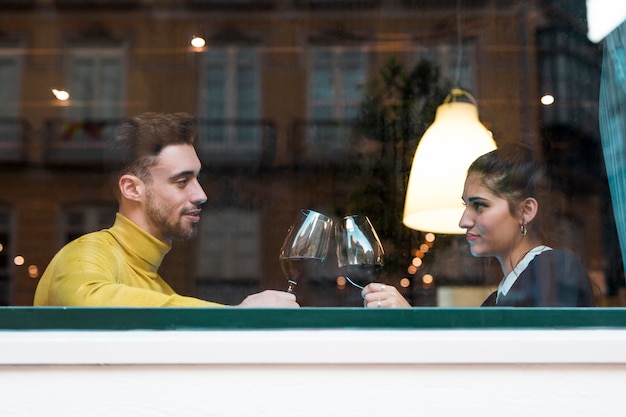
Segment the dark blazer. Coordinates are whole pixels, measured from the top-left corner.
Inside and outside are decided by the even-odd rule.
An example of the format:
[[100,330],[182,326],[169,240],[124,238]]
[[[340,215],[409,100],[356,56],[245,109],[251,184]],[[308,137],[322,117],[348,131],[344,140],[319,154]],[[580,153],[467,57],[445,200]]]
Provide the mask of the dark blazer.
[[572,252],[561,250],[548,250],[537,255],[520,274],[506,296],[502,296],[496,305],[497,291],[493,293],[483,302],[482,306],[490,307],[591,307],[595,305],[591,281],[585,269],[579,259]]

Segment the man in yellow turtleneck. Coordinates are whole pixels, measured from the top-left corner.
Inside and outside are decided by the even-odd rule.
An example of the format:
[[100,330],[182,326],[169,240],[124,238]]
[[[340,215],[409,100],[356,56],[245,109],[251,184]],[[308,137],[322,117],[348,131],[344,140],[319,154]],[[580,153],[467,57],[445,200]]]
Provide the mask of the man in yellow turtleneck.
[[[158,269],[165,255],[169,252],[172,241],[189,239],[195,235],[200,217],[201,207],[206,201],[207,197],[197,179],[201,165],[193,146],[195,139],[195,119],[190,115],[182,113],[165,114],[145,113],[124,123],[108,149],[111,153],[107,159],[111,166],[119,208],[114,225],[110,228],[87,234],[69,243],[56,254],[44,272],[35,292],[34,306],[175,306],[215,307],[221,304],[179,295],[159,276]],[[295,296],[287,292],[268,290],[247,297],[239,306],[244,307],[298,307]]]

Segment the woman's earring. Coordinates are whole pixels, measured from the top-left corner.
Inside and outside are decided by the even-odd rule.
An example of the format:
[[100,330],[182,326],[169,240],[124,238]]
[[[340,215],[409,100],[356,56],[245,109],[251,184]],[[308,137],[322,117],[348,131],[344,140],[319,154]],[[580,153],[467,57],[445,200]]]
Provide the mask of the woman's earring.
[[527,234],[527,223],[524,221],[520,226],[520,228],[522,236],[526,236]]

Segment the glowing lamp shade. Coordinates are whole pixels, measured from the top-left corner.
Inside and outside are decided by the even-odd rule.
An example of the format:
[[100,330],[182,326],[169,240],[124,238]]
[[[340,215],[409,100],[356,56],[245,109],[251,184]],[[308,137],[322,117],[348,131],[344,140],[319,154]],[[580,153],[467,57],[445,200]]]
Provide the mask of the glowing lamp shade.
[[407,227],[418,230],[446,234],[454,234],[465,233],[458,225],[464,208],[462,204],[462,194],[467,171],[471,163],[479,156],[495,149],[496,145],[491,134],[479,121],[476,104],[464,102],[448,102],[449,98],[459,94],[458,90],[453,90],[444,103],[438,107],[433,124],[429,127],[420,141],[415,153],[409,179],[404,210],[403,222]]

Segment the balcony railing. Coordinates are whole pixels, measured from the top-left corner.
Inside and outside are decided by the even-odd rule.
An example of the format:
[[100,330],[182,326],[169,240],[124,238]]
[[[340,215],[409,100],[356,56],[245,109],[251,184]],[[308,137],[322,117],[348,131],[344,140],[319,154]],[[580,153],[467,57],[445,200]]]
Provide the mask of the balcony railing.
[[336,162],[344,161],[347,156],[354,155],[358,145],[358,140],[355,130],[355,124],[354,120],[348,119],[324,120],[307,120],[301,119],[294,121],[292,131],[293,132],[290,147],[295,157],[299,162],[314,163]]
[[223,168],[228,167],[257,168],[270,165],[274,159],[276,146],[276,127],[273,122],[265,120],[218,120],[200,119],[198,123],[198,138],[196,147],[199,157],[208,168],[215,167]]
[[299,8],[318,9],[324,10],[325,9],[345,9],[349,10],[368,9],[380,6],[382,0],[294,0],[295,6]]
[[63,10],[106,9],[120,9],[125,10],[139,8],[141,4],[141,0],[54,0],[53,2],[57,8]]
[[17,118],[0,118],[0,162],[4,162],[21,163],[26,161],[26,143],[28,138],[29,124],[24,120]]
[[229,10],[243,12],[254,10],[269,10],[274,8],[276,1],[274,0],[185,0],[188,7],[197,9],[216,10]]
[[53,165],[61,165],[98,166],[103,163],[104,153],[107,138],[114,133],[121,120],[117,119],[101,120],[77,120],[56,119],[46,121],[44,130],[45,140],[44,158],[46,163]]
[[[209,167],[233,167],[256,168],[270,164],[273,160],[276,146],[276,127],[272,122],[261,120],[198,120],[198,136],[196,147],[199,157]],[[99,166],[103,161],[105,147],[107,138],[114,133],[121,120],[66,120],[56,119],[47,121],[45,127],[45,162],[50,165]]]

